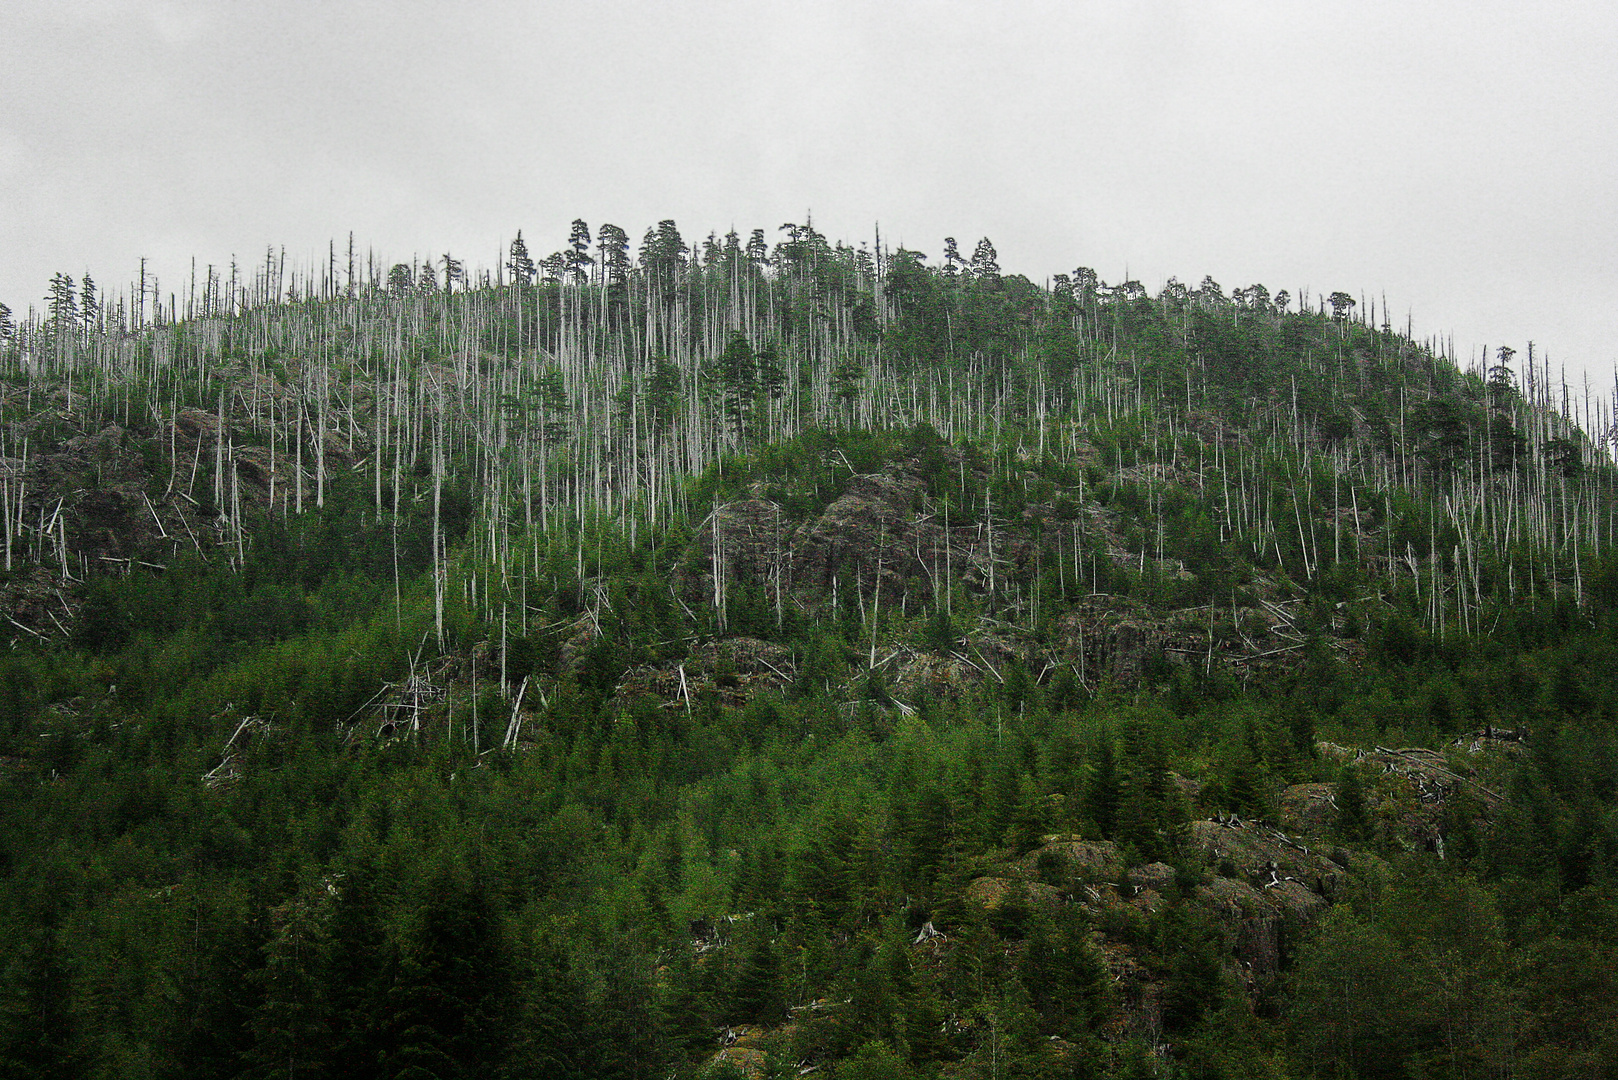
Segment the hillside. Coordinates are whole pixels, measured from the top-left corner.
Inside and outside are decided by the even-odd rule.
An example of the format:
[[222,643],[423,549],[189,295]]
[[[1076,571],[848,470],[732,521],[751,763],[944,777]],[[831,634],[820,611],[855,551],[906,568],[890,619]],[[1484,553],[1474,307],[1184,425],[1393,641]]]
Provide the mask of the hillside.
[[831,244],[808,224],[688,245],[666,220],[631,254],[623,229],[575,224],[571,247],[535,264],[517,239],[503,268],[330,265],[291,275],[272,253],[255,272],[208,273],[184,305],[53,283],[51,309],[0,336],[0,494],[5,534],[0,623],[1,904],[0,1058],[17,1076],[648,1076],[1607,1076],[1618,1058],[1617,569],[1610,401],[1567,388],[1532,354],[1469,371],[1345,294],[1296,301],[1261,287],[1107,285],[1083,267],[1045,287],[1001,272],[987,240],[969,258]]

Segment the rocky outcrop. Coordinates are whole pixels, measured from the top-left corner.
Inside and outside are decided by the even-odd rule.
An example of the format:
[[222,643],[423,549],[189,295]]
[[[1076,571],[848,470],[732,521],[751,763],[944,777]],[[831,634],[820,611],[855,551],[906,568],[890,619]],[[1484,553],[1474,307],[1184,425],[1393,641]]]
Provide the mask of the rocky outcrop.
[[1283,790],[1276,800],[1276,812],[1281,828],[1290,834],[1306,836],[1318,836],[1328,832],[1335,820],[1337,809],[1334,799],[1334,785],[1319,782],[1293,785]]
[[687,659],[675,664],[643,665],[627,672],[617,688],[617,693],[661,697],[671,703],[690,703],[692,699],[707,693],[715,694],[724,704],[739,705],[756,693],[781,689],[793,681],[797,672],[795,658],[788,647],[749,637],[736,637],[696,644]]
[[[925,486],[915,477],[898,470],[851,477],[843,494],[826,507],[815,519],[800,526],[792,537],[794,580],[817,586],[829,586],[838,575],[852,569],[867,587],[873,586],[879,573],[894,580],[926,572],[925,554],[918,553],[918,546],[930,549],[939,546],[937,542],[919,545],[917,514]],[[941,529],[938,536],[927,535],[927,540],[941,540]]]
[[716,549],[720,556],[719,571],[725,581],[756,580],[772,593],[778,588],[813,606],[827,602],[833,590],[845,585],[874,600],[879,581],[884,604],[918,593],[928,597],[947,582],[975,591],[989,590],[1025,570],[1034,550],[1022,523],[948,525],[926,500],[926,485],[906,463],[896,463],[879,472],[850,476],[842,493],[811,519],[793,522],[756,487],[750,497],[718,505],[698,527],[676,576],[676,588],[690,598],[712,597]]
[[1325,898],[1335,895],[1343,874],[1342,869],[1322,852],[1314,850],[1268,825],[1231,819],[1226,821],[1198,821],[1191,824],[1191,841],[1209,863],[1265,889],[1273,889],[1288,881],[1298,882],[1307,890]]
[[1050,885],[1013,878],[986,876],[972,880],[965,892],[966,898],[989,911],[995,911],[1009,904],[1023,903],[1031,907],[1055,907],[1061,903],[1061,895],[1058,889]]
[[[706,596],[711,594],[716,546],[723,565],[723,575],[729,580],[759,580],[773,583],[790,568],[788,540],[790,525],[779,504],[766,499],[754,497],[718,505],[702,523],[679,573],[681,590]],[[782,578],[783,587],[790,587],[790,582]]]
[[1316,745],[1319,754],[1361,771],[1369,814],[1377,831],[1401,845],[1442,852],[1445,832],[1459,812],[1475,829],[1485,829],[1505,800],[1489,777],[1490,768],[1502,766],[1523,751],[1517,732],[1508,732],[1509,738],[1495,738],[1480,732],[1465,736],[1443,752],[1423,747],[1397,748],[1350,748],[1322,741]]
[[892,669],[891,680],[892,692],[905,701],[915,701],[923,697],[958,698],[986,677],[983,669],[972,661],[958,656],[904,648]]
[[1086,840],[1072,835],[1051,835],[1043,838],[1041,846],[1023,857],[1018,864],[1026,873],[1044,875],[1053,873],[1092,880],[1115,882],[1121,880],[1124,872],[1123,861],[1116,844],[1109,841]]

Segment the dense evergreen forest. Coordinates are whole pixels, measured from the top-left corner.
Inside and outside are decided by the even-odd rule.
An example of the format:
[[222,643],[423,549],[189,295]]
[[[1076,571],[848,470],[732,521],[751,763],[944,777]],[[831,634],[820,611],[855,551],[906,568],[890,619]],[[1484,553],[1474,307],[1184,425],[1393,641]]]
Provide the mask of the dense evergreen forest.
[[124,296],[58,274],[40,312],[0,311],[0,637],[0,1074],[9,1077],[1525,1077],[1618,1076],[1618,562],[1612,395],[1570,385],[1529,347],[1463,361],[1391,324],[1385,301],[1219,286],[1107,284],[1086,267],[1042,285],[1002,271],[988,239],[966,255],[831,243],[808,223],[686,242],[672,220],[644,232],[574,221],[566,248],[536,263],[519,234],[488,272],[450,256],[390,267],[348,245],[317,266],[208,267],[175,290],[143,276]]

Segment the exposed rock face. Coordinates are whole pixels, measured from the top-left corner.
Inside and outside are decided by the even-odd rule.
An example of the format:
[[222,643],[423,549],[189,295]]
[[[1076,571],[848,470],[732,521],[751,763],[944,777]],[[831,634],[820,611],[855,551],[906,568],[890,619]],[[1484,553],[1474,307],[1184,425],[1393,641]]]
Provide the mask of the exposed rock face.
[[1225,873],[1235,872],[1239,877],[1220,876],[1195,889],[1195,899],[1229,928],[1232,953],[1244,981],[1251,991],[1278,974],[1286,934],[1299,932],[1330,906],[1326,896],[1337,889],[1341,870],[1327,859],[1264,827],[1199,821],[1192,825],[1194,842]]
[[1333,797],[1334,785],[1326,783],[1307,783],[1289,786],[1278,796],[1276,808],[1281,827],[1289,833],[1310,836],[1322,835],[1329,830],[1335,819],[1336,807]]
[[791,650],[784,646],[749,637],[735,637],[700,644],[694,647],[690,656],[680,664],[647,665],[630,670],[617,688],[620,693],[645,694],[662,697],[673,703],[710,691],[726,704],[740,705],[755,693],[782,688],[796,677],[796,664]]
[[153,519],[140,520],[145,511],[141,491],[123,488],[97,490],[85,493],[76,507],[79,520],[76,550],[87,557],[128,559],[138,554],[141,546],[138,541],[145,534],[153,532]]
[[[921,480],[897,470],[850,478],[846,490],[813,521],[800,526],[792,536],[795,580],[818,586],[828,586],[842,571],[853,570],[867,586],[874,585],[878,573],[895,579],[926,572],[925,555],[917,556],[917,512],[924,489]],[[942,532],[938,537],[929,536],[928,548],[938,547]]]
[[[1180,895],[1216,916],[1227,929],[1235,963],[1251,988],[1277,974],[1286,933],[1296,932],[1320,915],[1329,904],[1323,892],[1335,888],[1343,870],[1320,854],[1305,851],[1264,827],[1201,821],[1192,825],[1192,851],[1200,854],[1210,868],[1225,864],[1224,870],[1237,876],[1216,876]],[[1048,876],[1059,866],[1070,885],[1074,879],[1087,880],[1073,896],[1096,912],[1123,904],[1145,912],[1158,911],[1181,886],[1175,867],[1159,862],[1125,868],[1115,843],[1085,840],[1072,836],[1047,836],[1041,846],[1013,864],[1022,874]],[[973,886],[985,893],[1006,891],[1011,885],[1003,878],[983,878]]]
[[[1295,882],[1317,899],[1334,895],[1342,879],[1343,870],[1320,852],[1312,850],[1268,826],[1235,822],[1198,821],[1191,824],[1192,841],[1213,866],[1228,864],[1238,875],[1268,892],[1273,892],[1289,880]],[[1300,915],[1309,914],[1315,906],[1295,890],[1283,890],[1275,895],[1283,898],[1285,907]]]
[[790,568],[787,543],[789,524],[778,504],[762,498],[750,498],[719,505],[705,521],[695,542],[699,554],[698,567],[710,586],[716,537],[725,564],[724,572],[731,579],[753,578],[774,582],[778,570]]
[[[808,520],[793,520],[760,482],[743,498],[716,506],[695,530],[674,579],[675,590],[693,609],[744,583],[761,590],[763,602],[815,613],[858,596],[859,603],[925,609],[944,587],[992,593],[1013,612],[1003,624],[990,617],[961,628],[960,648],[929,653],[906,647],[885,675],[901,701],[926,693],[954,696],[999,674],[1010,660],[1024,664],[1042,682],[1067,669],[1088,689],[1107,682],[1126,686],[1140,682],[1155,664],[1219,664],[1248,676],[1295,669],[1303,659],[1303,639],[1293,622],[1301,610],[1285,583],[1256,578],[1247,589],[1247,605],[1231,610],[1203,606],[1174,612],[1134,597],[1099,594],[1068,602],[1051,638],[1035,638],[1030,622],[1028,579],[1036,545],[1030,539],[1036,530],[1059,532],[1081,578],[1100,563],[1135,568],[1143,559],[1119,531],[1119,512],[1083,499],[1075,489],[1004,515],[990,506],[992,522],[983,519],[981,506],[967,523],[946,520],[943,507],[930,501],[920,459],[894,461],[878,472],[849,476],[844,491]],[[1163,582],[1195,580],[1174,560],[1150,560]],[[1338,643],[1347,657],[1352,644]]]
[[743,1045],[739,1042],[726,1047],[717,1052],[708,1062],[708,1068],[716,1068],[723,1065],[735,1070],[741,1075],[752,1080],[765,1077],[768,1055],[762,1047],[755,1045]]
[[1499,739],[1483,733],[1465,736],[1443,753],[1423,747],[1355,749],[1324,742],[1316,744],[1320,754],[1361,770],[1368,809],[1379,831],[1406,844],[1436,851],[1441,850],[1446,826],[1458,807],[1477,829],[1486,828],[1504,799],[1485,779],[1489,763],[1522,752],[1517,732],[1508,732],[1510,739]]
[[[55,637],[67,632],[76,586],[95,573],[124,571],[140,564],[161,569],[182,549],[207,552],[233,534],[226,516],[265,508],[272,472],[268,448],[236,444],[231,431],[221,429],[217,413],[198,409],[182,409],[172,422],[138,433],[110,423],[93,432],[73,432],[77,417],[66,399],[54,407],[42,403],[30,418],[10,423],[8,444],[17,454],[0,460],[0,471],[13,517],[13,562],[48,571],[61,598],[52,608],[59,625],[35,610],[27,588],[0,593],[0,612],[31,631]],[[291,464],[283,460],[274,464],[283,484],[290,482]],[[215,495],[215,475],[222,464],[223,484]],[[341,460],[328,454],[328,469]]]
[[963,694],[983,677],[982,671],[961,658],[932,652],[907,650],[893,668],[892,681],[893,693],[905,700],[913,701],[923,696],[954,698]]
[[901,462],[878,473],[851,476],[844,492],[810,520],[794,523],[786,518],[781,507],[759,494],[717,506],[694,535],[676,586],[688,597],[712,596],[716,546],[722,558],[720,571],[728,581],[751,579],[764,583],[767,590],[798,591],[809,602],[823,602],[832,588],[846,581],[873,597],[879,581],[887,601],[919,588],[927,595],[948,581],[979,591],[1026,564],[1033,550],[1022,527],[970,525],[945,527],[926,506],[924,482]]
[[[1173,665],[1226,665],[1248,676],[1292,671],[1303,661],[1302,638],[1295,634],[1281,605],[1270,605],[1274,611],[1245,608],[1222,612],[1212,621],[1207,607],[1168,611],[1123,595],[1093,595],[1071,606],[1058,625],[1058,643],[1065,660],[1086,674],[1086,683],[1107,678],[1126,685],[1140,680],[1150,662],[1163,661]],[[1165,562],[1158,567],[1165,578],[1181,573]],[[1354,651],[1347,645],[1340,645],[1345,655]]]
[[1114,882],[1121,880],[1124,872],[1123,861],[1116,845],[1110,841],[1087,841],[1074,836],[1053,835],[1045,837],[1042,846],[1022,858],[1018,865],[1030,873],[1037,873],[1042,866],[1061,865],[1070,874]]
[[2,632],[14,637],[23,632],[38,637],[52,636],[64,631],[71,618],[69,601],[59,587],[58,579],[47,569],[36,566],[11,576],[0,585],[0,613],[7,621]]
[[1297,931],[1322,913],[1328,905],[1326,900],[1295,882],[1285,882],[1264,891],[1242,882],[1217,878],[1212,884],[1197,889],[1198,899],[1217,914],[1232,931],[1232,951],[1250,987],[1279,974],[1281,953],[1286,935]]
[[1196,890],[1199,900],[1216,913],[1230,921],[1236,922],[1249,917],[1274,915],[1275,910],[1261,891],[1246,882],[1224,877],[1215,877],[1209,884],[1200,886]]
[[1132,887],[1137,890],[1151,889],[1160,893],[1168,891],[1174,884],[1176,875],[1173,867],[1160,861],[1132,868],[1128,871],[1127,880]]
[[1058,632],[1062,653],[1091,680],[1107,678],[1126,683],[1138,679],[1149,656],[1160,653],[1170,641],[1166,626],[1142,606],[1123,597],[1097,596],[1080,601],[1063,618]]
[[1061,904],[1061,894],[1055,887],[1038,882],[1033,882],[1001,877],[980,877],[969,883],[965,893],[967,899],[993,911],[1007,904],[1022,901],[1032,906],[1053,907]]

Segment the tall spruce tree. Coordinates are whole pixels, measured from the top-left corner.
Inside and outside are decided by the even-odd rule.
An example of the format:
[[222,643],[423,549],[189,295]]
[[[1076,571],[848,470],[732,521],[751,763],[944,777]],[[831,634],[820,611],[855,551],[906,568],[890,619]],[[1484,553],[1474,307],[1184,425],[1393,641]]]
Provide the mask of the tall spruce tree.
[[596,261],[588,254],[592,239],[588,225],[581,219],[575,219],[572,223],[569,236],[568,247],[564,254],[566,262],[566,272],[575,284],[583,285],[589,281],[589,269]]
[[522,235],[519,229],[509,248],[509,257],[505,267],[514,284],[527,285],[532,283],[537,270]]

